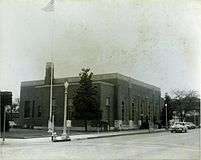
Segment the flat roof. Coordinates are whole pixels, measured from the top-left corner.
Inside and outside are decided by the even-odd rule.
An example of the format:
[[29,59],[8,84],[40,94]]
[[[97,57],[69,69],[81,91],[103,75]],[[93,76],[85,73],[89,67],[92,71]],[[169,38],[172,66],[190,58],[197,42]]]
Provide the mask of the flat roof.
[[[99,81],[103,80],[108,79],[118,79],[122,80],[127,81],[130,83],[134,84],[151,89],[158,90],[160,91],[160,88],[153,85],[148,84],[141,81],[135,79],[131,77],[125,76],[121,74],[117,73],[108,73],[106,74],[101,74],[93,75],[93,76],[92,80],[101,82]],[[74,83],[79,82],[80,78],[78,77],[67,77],[63,78],[55,78],[54,80],[54,84],[60,84],[66,82],[66,81],[70,83]],[[39,86],[44,85],[44,80],[37,80],[33,81],[27,81],[21,82],[21,87],[35,86]],[[112,84],[112,83],[105,82],[103,83],[107,84],[105,83],[113,85]]]

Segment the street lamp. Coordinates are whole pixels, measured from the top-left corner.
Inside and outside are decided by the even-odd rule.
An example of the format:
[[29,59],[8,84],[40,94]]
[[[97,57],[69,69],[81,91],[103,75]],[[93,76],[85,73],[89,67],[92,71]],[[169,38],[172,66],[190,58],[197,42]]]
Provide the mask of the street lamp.
[[67,104],[68,106],[67,101],[67,90],[69,85],[67,81],[64,83],[65,90],[64,94],[65,92],[64,103],[64,115],[63,130],[62,137],[69,138],[69,136],[66,132],[67,128],[67,120],[66,122],[67,114]]
[[166,116],[166,130],[168,128],[167,125],[168,125],[167,112],[167,103],[165,103]]

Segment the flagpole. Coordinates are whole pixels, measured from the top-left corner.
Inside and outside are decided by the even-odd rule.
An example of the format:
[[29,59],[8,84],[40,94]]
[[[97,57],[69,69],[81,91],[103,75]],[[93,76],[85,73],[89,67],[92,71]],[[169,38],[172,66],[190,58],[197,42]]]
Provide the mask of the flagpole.
[[[52,16],[52,43],[51,47],[52,45],[51,60],[52,64],[51,69],[51,80],[50,91],[51,89],[50,93],[50,97],[51,111],[52,127],[52,137],[54,134],[54,120],[55,116],[54,118],[53,108],[52,103],[53,105],[52,101],[53,97],[53,83],[54,65],[53,61],[54,47],[54,39],[55,27],[54,29],[55,25],[55,12],[53,9]],[[53,0],[53,8],[55,4],[55,1]]]
[[51,36],[51,43],[50,41],[51,46],[50,57],[51,63],[50,84],[50,104],[49,109],[50,109],[49,113],[48,128],[48,132],[50,132],[54,133],[54,128],[53,124],[54,126],[53,109],[52,103],[53,93],[53,71],[54,67],[53,60],[53,46],[54,32],[55,16],[54,10],[55,0],[50,0],[48,4],[43,8],[42,9],[43,11],[48,12],[52,12],[52,14],[50,16],[52,17],[52,21]]
[[53,63],[51,63],[51,76],[50,89],[50,109],[49,122],[52,122],[52,95],[53,85],[52,87],[53,83],[53,74],[52,76],[53,72]]

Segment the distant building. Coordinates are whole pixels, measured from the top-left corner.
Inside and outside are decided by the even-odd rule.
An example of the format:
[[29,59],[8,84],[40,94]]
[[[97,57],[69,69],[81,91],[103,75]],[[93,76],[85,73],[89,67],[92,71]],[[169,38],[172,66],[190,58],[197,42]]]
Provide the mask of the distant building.
[[[4,131],[3,130],[4,114],[4,112],[5,106],[10,105],[11,107],[12,103],[12,92],[2,91],[0,91],[0,132]],[[9,127],[8,116],[5,117],[7,117],[6,120],[6,126],[5,128],[7,132],[9,129]]]
[[[93,84],[97,86],[97,92],[98,90],[97,98],[99,106],[102,111],[102,121],[110,124],[110,126],[114,126],[115,120],[122,120],[123,125],[129,125],[129,122],[132,122],[133,127],[139,127],[143,124],[147,122],[150,117],[150,122],[156,122],[160,120],[160,113],[161,93],[160,88],[153,86],[123,75],[116,73],[112,73],[108,74],[101,74],[93,76]],[[49,106],[50,88],[51,68],[52,64],[49,62],[46,66],[46,72],[44,80],[31,81],[21,82],[20,105],[20,122],[22,126],[46,126],[49,118]],[[55,118],[55,126],[63,126],[64,98],[64,84],[67,80],[69,82],[68,93],[68,113],[69,119],[73,119],[72,114],[73,110],[73,98],[79,85],[79,77],[67,77],[65,78],[53,79],[53,110]],[[73,120],[72,123],[79,126],[79,123],[73,123],[77,120]]]

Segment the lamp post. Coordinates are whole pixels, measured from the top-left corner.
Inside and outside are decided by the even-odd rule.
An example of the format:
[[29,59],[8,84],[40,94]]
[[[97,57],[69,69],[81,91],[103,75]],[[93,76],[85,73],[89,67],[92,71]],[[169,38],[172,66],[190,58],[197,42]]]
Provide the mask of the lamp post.
[[68,136],[66,132],[67,128],[67,120],[66,122],[67,114],[67,93],[68,85],[69,85],[67,81],[64,83],[65,90],[64,94],[65,92],[64,103],[64,117],[63,128],[63,132],[62,136],[66,138],[70,137],[69,136],[69,134]]
[[167,125],[168,125],[167,112],[167,103],[165,103],[165,108],[166,114],[166,129],[169,127]]

